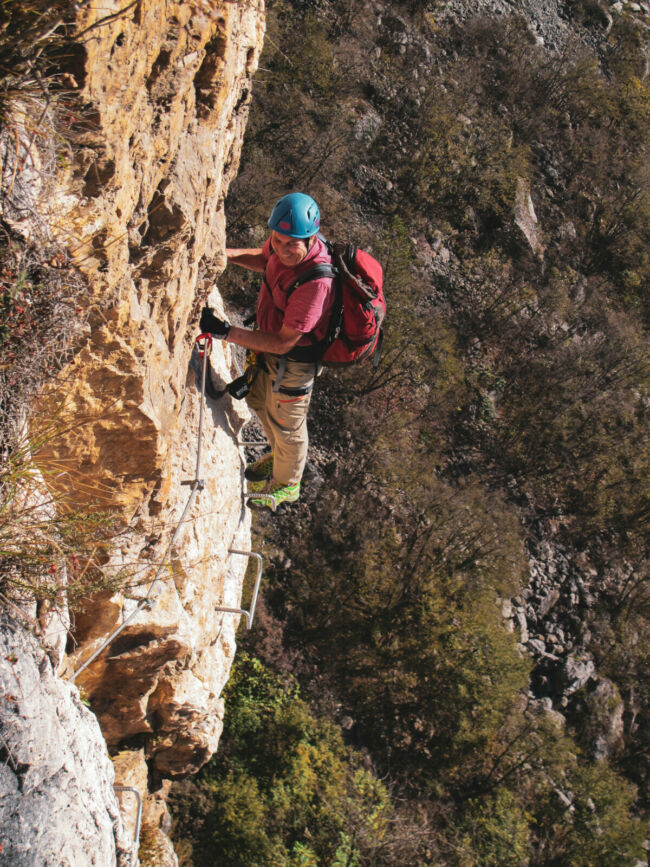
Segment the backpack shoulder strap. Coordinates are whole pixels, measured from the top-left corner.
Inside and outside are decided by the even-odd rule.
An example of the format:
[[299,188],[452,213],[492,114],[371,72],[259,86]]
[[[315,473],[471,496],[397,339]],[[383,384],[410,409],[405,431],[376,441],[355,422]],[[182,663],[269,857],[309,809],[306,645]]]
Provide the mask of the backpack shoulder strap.
[[[336,278],[339,272],[337,268],[330,263],[318,263],[299,275],[293,283],[285,290],[285,294],[288,299],[295,289],[311,280],[327,277]],[[262,279],[262,285],[268,292],[271,302],[275,305],[271,288],[266,278],[266,272],[264,272]]]
[[285,291],[286,297],[289,298],[292,293],[299,287],[312,280],[328,277],[335,278],[338,272],[334,265],[330,263],[319,263],[302,273]]
[[311,280],[329,276],[334,280],[335,294],[335,300],[334,305],[327,328],[327,333],[320,341],[316,341],[312,333],[307,335],[312,342],[309,347],[294,347],[289,354],[288,357],[294,360],[304,362],[318,362],[332,340],[331,334],[334,330],[333,323],[339,323],[341,312],[341,301],[342,295],[340,281],[338,277],[339,271],[332,263],[319,263],[304,272],[285,290],[287,299],[295,289]]

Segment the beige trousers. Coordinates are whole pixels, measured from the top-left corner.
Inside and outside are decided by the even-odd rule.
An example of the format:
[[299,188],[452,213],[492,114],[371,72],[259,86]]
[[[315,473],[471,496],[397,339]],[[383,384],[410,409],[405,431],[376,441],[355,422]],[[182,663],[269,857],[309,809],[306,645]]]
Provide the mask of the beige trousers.
[[[280,357],[264,354],[264,362],[269,372],[260,369],[246,399],[249,406],[257,415],[274,454],[273,476],[276,481],[288,485],[299,482],[303,473],[307,455],[308,445],[307,414],[311,396],[311,392],[301,396],[297,396],[273,390],[280,364]],[[314,363],[302,363],[288,360],[281,382],[281,388],[287,390],[304,388],[313,384],[316,370]]]

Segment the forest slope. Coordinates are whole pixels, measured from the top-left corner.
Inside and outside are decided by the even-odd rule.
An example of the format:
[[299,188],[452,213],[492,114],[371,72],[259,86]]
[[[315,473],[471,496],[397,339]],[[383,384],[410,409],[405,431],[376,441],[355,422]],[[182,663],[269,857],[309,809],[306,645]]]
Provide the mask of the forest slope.
[[[273,685],[243,667],[230,694],[223,754],[176,791],[176,834],[188,863],[205,864],[210,840],[229,848],[229,865],[254,863],[261,833],[278,864],[632,864],[643,855],[648,791],[647,569],[648,485],[648,143],[647,21],[622,4],[525,4],[529,16],[470,17],[468,4],[279,3],[271,3],[269,35],[257,80],[241,171],[227,202],[230,244],[260,245],[270,206],[287,189],[307,189],[320,203],[326,236],[352,239],[384,262],[389,309],[383,358],[378,372],[324,373],[312,405],[311,477],[301,504],[257,527],[271,565],[263,626],[247,643],[248,651],[281,677]],[[287,780],[282,739],[273,740],[279,707],[305,699],[314,715],[332,718],[354,750],[338,792],[347,792],[359,761],[384,780],[384,792],[357,786],[344,808],[329,797],[328,835],[315,811],[321,800],[323,735],[301,722],[304,776]],[[257,281],[225,272],[233,317],[254,302]],[[266,745],[263,761],[244,749],[252,735]],[[505,13],[510,4],[491,3],[485,9]],[[236,799],[238,780],[250,797]]]

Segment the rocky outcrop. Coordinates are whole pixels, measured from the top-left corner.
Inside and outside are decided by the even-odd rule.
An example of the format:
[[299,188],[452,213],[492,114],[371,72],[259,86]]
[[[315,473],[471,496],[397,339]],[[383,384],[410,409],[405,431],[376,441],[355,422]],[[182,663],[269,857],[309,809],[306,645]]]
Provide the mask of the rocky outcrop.
[[541,258],[543,257],[544,248],[539,236],[538,222],[532,199],[529,182],[520,176],[517,180],[514,210],[514,222],[516,227],[521,233],[526,242],[534,254]]
[[522,651],[531,655],[534,661],[531,683],[533,697],[547,703],[548,709],[571,722],[580,722],[582,742],[592,758],[600,760],[614,755],[622,748],[624,735],[624,706],[620,693],[614,683],[599,673],[589,649],[591,638],[590,624],[596,599],[593,583],[600,579],[596,572],[577,561],[581,559],[554,539],[552,526],[540,522],[534,526],[528,545],[530,580],[519,597],[512,600],[504,614],[520,637]]
[[[213,287],[222,262],[225,226],[223,201],[237,164],[246,116],[247,97],[262,41],[263,17],[260,3],[164,3],[152,0],[122,10],[95,3],[82,6],[77,27],[84,34],[71,72],[79,88],[79,103],[90,120],[67,181],[76,194],[59,200],[60,211],[48,210],[54,232],[65,213],[69,244],[92,289],[89,338],[60,377],[67,393],[61,416],[70,423],[51,446],[50,460],[72,468],[63,483],[79,499],[118,512],[123,528],[107,566],[124,577],[129,589],[94,599],[76,619],[68,672],[74,672],[137,607],[158,574],[149,605],[142,607],[108,649],[79,677],[110,745],[145,737],[147,755],[159,775],[177,775],[194,771],[216,750],[223,712],[219,697],[235,650],[236,616],[216,611],[217,606],[238,604],[246,561],[228,550],[248,548],[249,526],[241,495],[242,459],[236,436],[248,415],[232,402],[207,407],[203,435],[202,489],[195,498],[162,573],[158,570],[191,491],[185,482],[194,479],[200,401],[191,360],[197,308]],[[225,381],[233,376],[232,360],[219,344],[211,354],[215,375]]]
[[55,676],[50,660],[34,638],[24,630],[22,622],[3,616],[0,626],[0,843],[0,863],[20,867],[67,864],[127,867],[136,863],[133,840],[124,827],[114,789],[114,771],[96,718],[82,703],[77,689]]
[[[96,574],[104,589],[73,615],[67,657],[58,671],[81,687],[112,751],[124,745],[138,753],[146,769],[139,783],[195,772],[216,751],[224,708],[220,698],[236,648],[235,633],[240,617],[217,608],[239,608],[247,559],[230,551],[250,548],[250,522],[242,499],[243,453],[236,437],[248,417],[246,409],[229,398],[204,406],[201,467],[196,467],[201,402],[196,373],[201,363],[194,347],[199,307],[207,298],[219,310],[223,307],[215,282],[224,266],[225,227],[224,198],[238,165],[251,84],[263,38],[264,13],[262,0],[195,0],[189,3],[148,0],[125,4],[90,1],[75,8],[77,40],[65,53],[65,80],[76,96],[69,120],[70,145],[54,181],[41,185],[37,171],[19,178],[31,212],[66,251],[91,288],[81,302],[89,321],[85,336],[78,336],[74,356],[42,397],[42,405],[55,407],[60,426],[40,457],[51,468],[47,483],[79,507],[109,512],[117,530]],[[78,728],[79,743],[66,746],[64,736],[52,744],[53,763],[68,767],[65,749],[83,753],[91,714],[78,703],[77,690],[48,674],[48,689],[65,693],[70,739]],[[103,848],[88,841],[93,860],[86,858],[83,831],[78,850],[56,862],[45,858],[28,863],[115,863]],[[214,380],[229,381],[237,371],[230,349],[216,342],[211,355]],[[83,813],[85,787],[55,789],[64,778],[52,767],[52,811],[64,798]],[[91,808],[85,818],[58,819],[52,824],[95,822],[99,834],[115,836],[112,825]],[[41,708],[25,720],[28,740],[56,711]],[[15,810],[27,816],[22,771],[14,771]],[[78,670],[126,620],[128,624],[87,669]],[[14,743],[17,769],[33,763]],[[149,799],[144,818],[159,824],[160,816]],[[41,831],[21,826],[26,847]],[[29,221],[20,220],[14,227],[29,236]],[[33,166],[38,166],[38,143],[32,136]],[[117,804],[111,792],[110,809],[117,823]],[[193,481],[197,492],[185,514]],[[57,831],[46,844],[57,851]],[[48,756],[33,756],[34,767]]]
[[171,783],[167,780],[154,792],[148,792],[148,766],[142,749],[121,752],[113,756],[116,777],[123,788],[117,792],[127,827],[132,836],[137,836],[138,806],[138,794],[142,804],[140,847],[142,862],[154,864],[158,867],[177,867],[178,861],[172,844],[168,836],[171,826],[171,820],[166,801]]
[[443,6],[440,16],[441,20],[451,19],[459,21],[478,14],[503,16],[517,14],[524,18],[531,33],[538,44],[544,45],[551,51],[563,49],[577,38],[596,45],[606,37],[612,26],[614,17],[624,13],[641,16],[648,14],[647,4],[631,2],[627,0],[584,0],[574,3],[572,10],[553,0],[451,0]]

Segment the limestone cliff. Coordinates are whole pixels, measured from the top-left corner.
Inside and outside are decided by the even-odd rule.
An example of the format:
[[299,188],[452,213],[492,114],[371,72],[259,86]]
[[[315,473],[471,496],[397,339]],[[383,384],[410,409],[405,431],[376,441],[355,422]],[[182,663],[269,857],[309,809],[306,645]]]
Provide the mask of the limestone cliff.
[[112,786],[114,775],[95,717],[81,702],[75,689],[55,676],[49,659],[33,637],[23,629],[20,621],[3,615],[0,621],[0,728],[3,732],[0,768],[0,863],[15,865],[83,864],[107,867],[132,865],[132,838],[124,828]]
[[[238,163],[251,83],[264,36],[263,0],[170,2],[141,0],[128,4],[91,0],[76,7],[75,44],[66,61],[80,120],[70,163],[62,168],[54,192],[33,189],[34,208],[89,281],[89,330],[70,363],[48,389],[56,401],[63,395],[61,434],[48,446],[48,460],[61,469],[57,482],[79,502],[116,510],[122,530],[111,554],[111,566],[123,570],[127,588],[97,597],[75,618],[62,673],[70,678],[147,595],[188,498],[195,472],[200,396],[196,386],[197,311],[208,295],[217,309],[221,302],[214,282],[222,269],[225,232],[224,199]],[[138,748],[155,780],[196,771],[218,747],[223,707],[219,698],[233,658],[239,616],[214,610],[219,606],[239,607],[247,559],[230,551],[250,548],[250,526],[242,496],[242,451],[236,436],[247,418],[246,410],[229,399],[206,406],[200,476],[204,480],[150,596],[154,604],[140,608],[121,634],[78,678],[110,747]],[[228,348],[216,344],[211,358],[216,380],[229,381],[236,370]],[[147,773],[136,774],[142,789]]]

